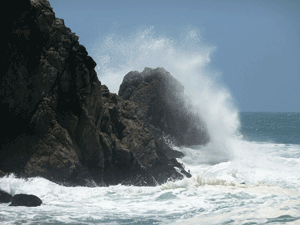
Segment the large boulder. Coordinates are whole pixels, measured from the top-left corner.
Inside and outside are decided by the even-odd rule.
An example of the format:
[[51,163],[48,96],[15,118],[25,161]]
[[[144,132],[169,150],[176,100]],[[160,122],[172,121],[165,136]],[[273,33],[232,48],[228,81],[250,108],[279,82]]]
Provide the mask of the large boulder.
[[[0,96],[1,116],[12,129],[7,129],[4,125],[0,129],[2,134],[0,138],[0,169],[5,173],[14,173],[27,177],[40,176],[65,185],[107,185],[120,183],[138,185],[153,185],[164,182],[170,178],[179,179],[184,177],[174,167],[179,167],[184,171],[181,165],[170,159],[162,147],[144,123],[135,113],[137,106],[134,102],[126,101],[110,93],[108,89],[102,86],[94,69],[96,64],[88,54],[84,46],[79,44],[78,37],[68,28],[64,24],[64,20],[56,18],[52,8],[47,0],[18,0],[8,5],[8,28],[4,35],[5,46],[1,52],[3,60],[1,61]],[[15,5],[22,6],[15,10]]]
[[34,195],[21,194],[17,194],[12,197],[11,204],[8,206],[20,206],[35,207],[40,206],[42,204],[42,200],[38,197]]
[[123,99],[135,102],[140,106],[136,108],[136,115],[142,120],[149,124],[153,134],[157,136],[157,139],[162,136],[169,136],[175,144],[188,146],[193,145],[201,145],[206,144],[209,140],[209,138],[205,124],[185,94],[183,85],[168,72],[163,68],[159,68],[153,69],[149,68],[145,68],[143,72],[133,71],[129,72],[124,78],[119,90],[119,94]]

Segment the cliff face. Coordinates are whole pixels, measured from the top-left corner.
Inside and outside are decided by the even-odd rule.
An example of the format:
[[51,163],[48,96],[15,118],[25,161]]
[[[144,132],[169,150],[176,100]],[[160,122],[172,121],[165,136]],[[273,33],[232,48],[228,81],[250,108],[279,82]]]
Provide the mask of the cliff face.
[[88,55],[84,47],[79,45],[77,36],[64,26],[64,21],[56,18],[48,1],[17,1],[23,4],[22,11],[16,13],[10,22],[11,26],[7,42],[6,60],[3,64],[4,68],[1,79],[1,102],[2,114],[8,123],[13,129],[6,129],[2,127],[4,135],[1,140],[1,157],[0,161],[1,169],[5,172],[14,172],[32,176],[40,176],[59,181],[70,180],[77,173],[81,174],[85,179],[89,174],[87,169],[94,168],[100,171],[103,167],[103,151],[99,142],[99,138],[93,130],[100,123],[101,99],[100,83],[97,78],[94,68],[96,64]]
[[[4,38],[6,43],[4,47],[0,82],[1,114],[10,128],[1,126],[2,134],[0,141],[0,169],[6,173],[13,172],[20,175],[29,176],[41,176],[54,181],[75,185],[105,185],[114,184],[153,185],[164,182],[170,178],[179,179],[184,177],[173,168],[178,167],[182,172],[188,175],[177,161],[166,154],[166,149],[162,148],[141,118],[135,115],[136,103],[125,100],[111,93],[105,86],[101,84],[94,69],[96,65],[83,46],[79,44],[78,38],[69,28],[65,27],[63,20],[56,18],[48,0],[36,0],[32,2],[23,0],[11,2],[8,8],[11,12],[8,22],[7,34]],[[19,4],[18,10],[15,10],[14,4]]]

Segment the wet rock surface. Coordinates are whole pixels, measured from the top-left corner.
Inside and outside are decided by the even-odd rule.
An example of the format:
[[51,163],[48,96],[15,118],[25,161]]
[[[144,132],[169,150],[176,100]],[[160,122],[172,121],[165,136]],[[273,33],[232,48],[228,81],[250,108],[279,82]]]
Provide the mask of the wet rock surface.
[[11,204],[8,206],[18,206],[35,207],[40,206],[42,204],[42,200],[36,196],[34,195],[21,194],[17,194],[12,197]]
[[4,191],[0,190],[0,203],[7,203],[11,202],[12,198],[12,195],[11,195]]

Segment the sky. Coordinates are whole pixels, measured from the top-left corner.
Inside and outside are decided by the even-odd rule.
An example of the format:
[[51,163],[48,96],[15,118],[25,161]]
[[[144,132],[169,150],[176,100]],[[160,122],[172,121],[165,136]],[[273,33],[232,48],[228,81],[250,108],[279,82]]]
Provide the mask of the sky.
[[[116,30],[125,39],[140,27],[154,27],[155,33],[178,41],[183,30],[190,27],[197,30],[200,34],[202,45],[213,46],[215,50],[211,53],[209,67],[221,74],[220,82],[229,89],[236,105],[240,111],[265,112],[300,112],[300,28],[300,0],[294,0],[198,0],[138,0],[49,0],[52,7],[57,17],[64,19],[65,25],[78,35],[80,44],[84,45],[91,56],[97,58],[93,49],[97,43]],[[102,74],[98,74],[100,81]]]

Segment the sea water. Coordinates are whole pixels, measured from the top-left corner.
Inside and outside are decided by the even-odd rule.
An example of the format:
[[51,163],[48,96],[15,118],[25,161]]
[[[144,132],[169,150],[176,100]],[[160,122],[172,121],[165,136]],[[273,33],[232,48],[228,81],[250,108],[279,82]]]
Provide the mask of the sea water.
[[99,223],[108,224],[296,224],[300,224],[300,137],[292,130],[299,129],[300,113],[242,113],[240,115],[242,125],[241,130],[242,136],[236,137],[233,141],[236,150],[234,159],[227,161],[223,161],[215,153],[210,151],[209,146],[195,146],[191,148],[176,148],[186,154],[181,160],[186,169],[191,171],[193,177],[177,181],[170,181],[162,185],[154,187],[139,187],[118,185],[116,186],[91,188],[87,187],[64,187],[41,178],[19,179],[11,175],[0,179],[0,188],[12,194],[24,193],[36,195],[42,199],[43,203],[40,207],[33,208],[21,207],[8,207],[8,204],[0,204],[0,224],[95,224]]
[[180,41],[156,35],[154,29],[150,28],[140,29],[128,38],[121,37],[114,33],[110,34],[103,40],[95,44],[95,53],[93,57],[98,63],[97,72],[102,83],[107,85],[111,91],[116,93],[124,75],[131,70],[141,71],[146,67],[163,67],[185,86],[185,92],[206,124],[211,140],[206,146],[177,147],[169,143],[171,147],[183,152],[186,156],[179,160],[193,176],[176,182],[171,180],[164,184],[154,187],[139,187],[118,185],[106,187],[64,187],[42,178],[19,179],[12,174],[0,179],[0,189],[13,195],[18,193],[33,194],[41,198],[44,203],[39,207],[8,207],[9,204],[0,204],[0,224],[237,224],[300,224],[300,113],[265,113],[239,112],[228,89],[221,84],[218,71],[213,70],[209,65],[214,47],[203,43],[196,29],[187,29]]

